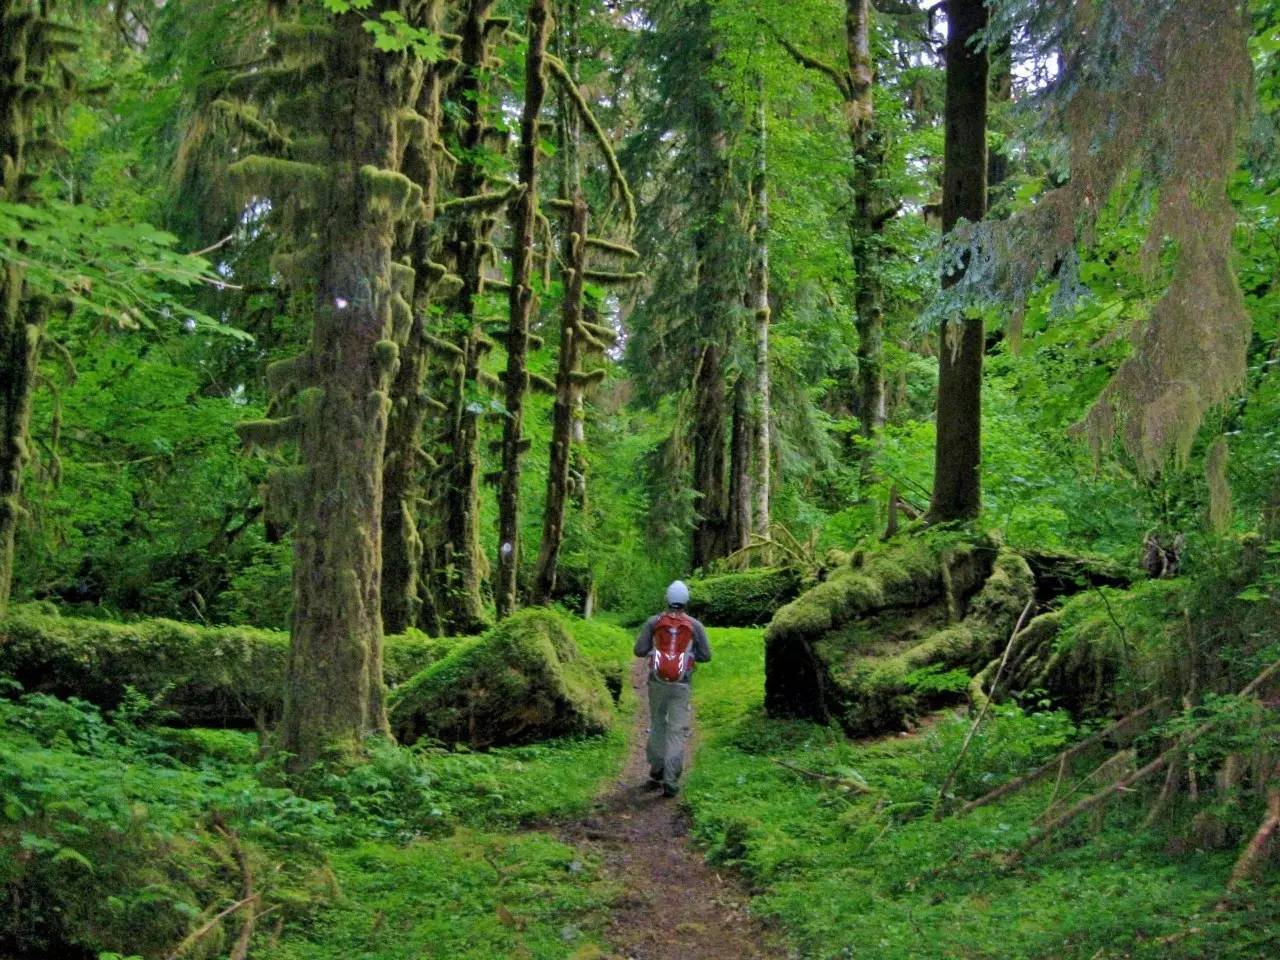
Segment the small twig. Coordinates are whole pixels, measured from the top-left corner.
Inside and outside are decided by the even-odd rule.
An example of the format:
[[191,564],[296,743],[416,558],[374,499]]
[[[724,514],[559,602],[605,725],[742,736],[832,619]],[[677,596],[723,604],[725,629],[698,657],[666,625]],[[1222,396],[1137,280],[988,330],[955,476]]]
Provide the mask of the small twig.
[[199,928],[190,934],[167,956],[165,960],[176,960],[202,939],[222,920],[254,901],[258,899],[256,894],[238,901],[217,914]]
[[1022,628],[1027,616],[1036,604],[1034,596],[1028,600],[1021,613],[1008,640],[992,683],[990,696],[985,699],[963,741],[959,752],[939,790],[933,818],[938,821],[943,817],[945,798],[952,785],[967,751],[995,696],[1013,645]]
[[854,780],[803,768],[784,760],[776,758],[769,758],[772,762],[804,777],[818,781],[834,783],[862,793],[874,793],[875,791],[870,787]]

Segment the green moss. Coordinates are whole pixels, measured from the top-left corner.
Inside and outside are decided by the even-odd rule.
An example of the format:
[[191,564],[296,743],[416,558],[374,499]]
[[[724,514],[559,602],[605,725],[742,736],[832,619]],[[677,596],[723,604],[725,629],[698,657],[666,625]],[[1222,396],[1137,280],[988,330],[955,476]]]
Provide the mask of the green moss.
[[569,734],[597,734],[609,730],[613,720],[611,700],[600,672],[582,655],[564,618],[550,611],[535,609],[513,615],[483,636],[465,642],[396,690],[391,700],[391,726],[401,742],[412,742],[424,736],[482,747],[539,740]]
[[690,581],[690,613],[710,626],[746,626],[767,623],[778,609],[796,596],[802,587],[803,579],[799,571],[789,567],[755,569],[737,573],[729,573]]
[[[40,605],[14,606],[0,623],[0,672],[16,679],[26,691],[78,697],[109,710],[122,702],[127,686],[161,700],[181,724],[238,727],[273,721],[280,713],[289,645],[288,633],[244,627],[206,627],[160,619],[125,624],[58,616]],[[388,637],[384,646],[384,675],[388,684],[397,684],[444,656],[460,642],[457,638],[429,638],[415,631],[407,635]]]
[[412,215],[421,203],[422,192],[420,186],[399,172],[381,169],[370,165],[364,165],[360,171],[360,179],[367,192],[369,210],[387,214],[396,219]]

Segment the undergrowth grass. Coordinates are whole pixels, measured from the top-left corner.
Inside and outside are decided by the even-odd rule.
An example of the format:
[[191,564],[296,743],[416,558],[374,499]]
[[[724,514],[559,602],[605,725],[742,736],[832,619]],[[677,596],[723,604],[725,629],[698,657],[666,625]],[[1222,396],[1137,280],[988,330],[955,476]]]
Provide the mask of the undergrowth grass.
[[[232,730],[170,729],[144,698],[132,697],[107,716],[89,703],[5,690],[13,699],[0,698],[0,954],[72,960],[106,955],[168,957],[187,933],[239,899],[243,877],[236,850],[243,854],[268,917],[259,924],[253,956],[290,958],[511,957],[563,958],[594,956],[609,892],[593,863],[537,828],[582,813],[623,760],[635,697],[624,688],[611,734],[478,752],[448,751],[423,742],[408,748],[370,742],[368,762],[350,769],[318,769],[298,791],[285,787],[275,760],[260,760],[256,735]],[[583,648],[592,660],[618,662],[629,649],[630,637],[611,627],[584,630]],[[202,939],[190,956],[224,955],[239,925],[234,915]]]
[[[1160,832],[1141,829],[1145,807],[1136,801],[1120,804],[1036,854],[1018,871],[1002,870],[995,858],[1020,844],[1051,798],[1052,781],[962,818],[932,819],[936,796],[970,723],[964,717],[944,715],[913,736],[854,742],[821,725],[763,718],[763,642],[760,630],[713,630],[714,661],[699,669],[695,694],[702,736],[686,794],[695,836],[713,861],[738,868],[754,891],[753,909],[780,926],[804,960],[851,957],[867,960],[928,960],[946,958],[1101,960],[1105,958],[1260,958],[1273,956],[1277,885],[1253,891],[1246,910],[1217,915],[1212,910],[1230,871],[1236,848],[1209,851],[1173,844]],[[999,709],[970,748],[954,789],[961,798],[973,797],[1048,758],[1079,732],[1065,714]],[[818,780],[775,761],[827,778]]]

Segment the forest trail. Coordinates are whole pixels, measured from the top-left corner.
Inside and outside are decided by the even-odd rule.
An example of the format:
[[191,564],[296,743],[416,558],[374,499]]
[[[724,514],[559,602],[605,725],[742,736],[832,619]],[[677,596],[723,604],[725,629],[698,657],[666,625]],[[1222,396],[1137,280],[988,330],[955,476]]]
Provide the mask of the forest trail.
[[630,679],[638,701],[627,760],[620,776],[590,815],[563,828],[562,840],[600,856],[606,876],[622,885],[623,892],[613,909],[606,935],[617,960],[781,960],[787,954],[748,911],[749,894],[736,879],[713,870],[689,841],[687,816],[680,803],[644,787],[648,767],[645,756],[648,716],[647,683],[643,662],[637,661]]

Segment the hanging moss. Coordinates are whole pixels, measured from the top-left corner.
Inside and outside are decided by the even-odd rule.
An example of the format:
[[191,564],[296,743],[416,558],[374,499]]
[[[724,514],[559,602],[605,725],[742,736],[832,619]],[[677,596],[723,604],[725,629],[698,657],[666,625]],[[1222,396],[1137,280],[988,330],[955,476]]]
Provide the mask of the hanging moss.
[[265,156],[254,155],[232,164],[227,169],[227,174],[255,193],[273,197],[286,197],[293,194],[301,194],[313,200],[319,198],[331,183],[331,174],[323,167],[308,163]]
[[400,219],[416,212],[422,198],[422,191],[420,186],[398,171],[381,169],[368,164],[360,168],[361,182],[368,195],[370,211],[388,215],[395,219]]
[[264,449],[275,448],[286,442],[298,438],[300,426],[298,417],[290,417],[244,421],[238,422],[234,428],[244,443]]

